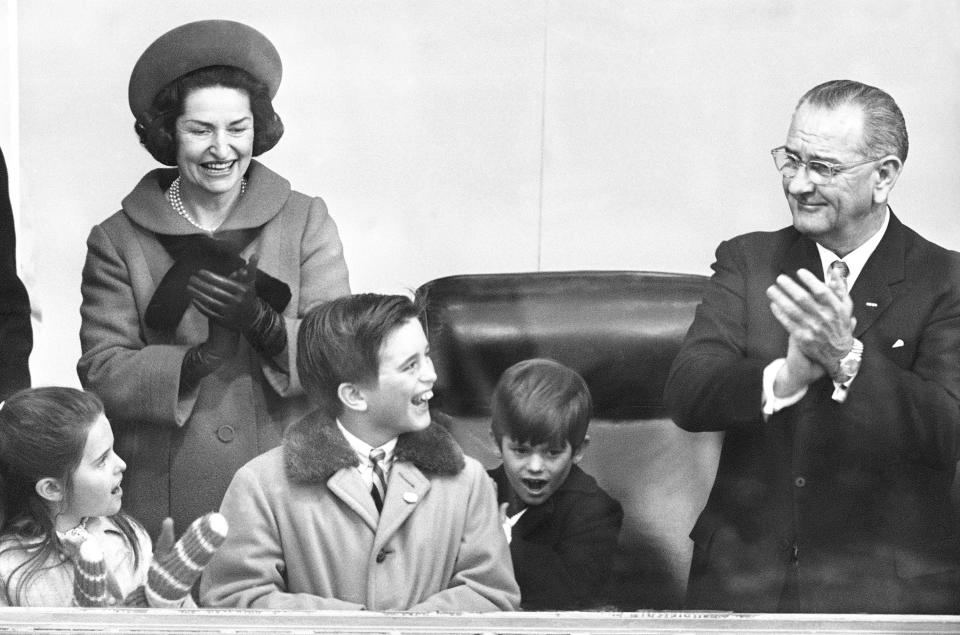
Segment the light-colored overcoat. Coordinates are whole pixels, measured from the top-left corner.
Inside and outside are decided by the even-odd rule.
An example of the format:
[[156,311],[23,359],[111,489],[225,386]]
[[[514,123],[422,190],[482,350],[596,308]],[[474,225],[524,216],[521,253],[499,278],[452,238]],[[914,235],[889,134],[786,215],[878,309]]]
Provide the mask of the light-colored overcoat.
[[499,521],[493,485],[477,460],[464,456],[447,431],[435,424],[423,431],[400,435],[380,517],[356,467],[359,459],[333,421],[315,412],[291,427],[283,445],[255,459],[238,471],[226,494],[221,510],[231,525],[230,535],[203,574],[200,603],[207,606],[303,609],[390,610],[474,612],[517,609],[520,599],[507,543]]
[[162,518],[173,515],[179,532],[195,518],[217,508],[234,472],[250,459],[280,443],[285,427],[310,411],[296,375],[295,344],[301,317],[315,304],[349,293],[348,276],[337,229],[323,201],[291,190],[289,182],[254,160],[249,167],[246,193],[218,231],[262,227],[257,237],[239,254],[245,259],[258,253],[260,269],[287,284],[293,296],[282,313],[287,329],[287,348],[277,357],[265,359],[242,338],[236,355],[189,392],[179,395],[181,362],[188,349],[207,340],[208,320],[191,305],[174,330],[154,330],[145,324],[145,311],[158,285],[174,262],[155,235],[194,235],[198,230],[174,212],[164,194],[177,169],[159,169],[148,173],[123,201],[121,210],[91,230],[82,281],[80,382],[103,399],[116,436],[116,451],[129,464],[124,479],[124,507],[155,536]]

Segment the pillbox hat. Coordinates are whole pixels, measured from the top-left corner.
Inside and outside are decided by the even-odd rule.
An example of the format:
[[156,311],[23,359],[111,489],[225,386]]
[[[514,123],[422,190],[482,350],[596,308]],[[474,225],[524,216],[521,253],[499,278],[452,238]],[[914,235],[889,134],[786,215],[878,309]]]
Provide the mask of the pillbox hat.
[[142,54],[133,68],[128,89],[129,106],[136,118],[149,109],[155,97],[164,86],[182,76],[196,70],[209,66],[221,65],[237,67],[249,73],[267,86],[271,99],[276,95],[282,76],[282,63],[276,48],[262,33],[242,23],[226,20],[204,20],[181,25],[158,37]]

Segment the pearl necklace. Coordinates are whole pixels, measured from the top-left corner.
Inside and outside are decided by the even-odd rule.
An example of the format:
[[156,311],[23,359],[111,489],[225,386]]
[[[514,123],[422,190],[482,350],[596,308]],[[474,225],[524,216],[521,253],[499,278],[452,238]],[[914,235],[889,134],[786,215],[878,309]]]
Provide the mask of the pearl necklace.
[[[181,178],[179,175],[172,183],[167,192],[166,196],[172,207],[179,215],[195,227],[206,233],[213,233],[217,227],[209,228],[199,223],[186,209],[182,200],[180,189]],[[245,193],[247,185],[247,178],[241,178],[241,198]]]

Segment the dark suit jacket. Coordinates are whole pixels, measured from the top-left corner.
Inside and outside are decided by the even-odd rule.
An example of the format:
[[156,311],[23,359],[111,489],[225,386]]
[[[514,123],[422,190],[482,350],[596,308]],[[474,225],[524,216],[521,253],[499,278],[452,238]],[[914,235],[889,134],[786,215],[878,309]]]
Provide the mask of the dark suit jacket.
[[843,405],[830,399],[834,384],[826,377],[811,386],[802,400],[764,421],[761,412],[762,368],[787,352],[787,333],[772,315],[765,291],[779,273],[794,275],[800,266],[822,276],[816,245],[791,227],[772,233],[750,233],[720,244],[711,283],[671,371],[664,396],[678,426],[691,431],[726,430],[717,478],[707,504],[691,534],[696,544],[688,594],[688,607],[744,611],[893,612],[951,612],[957,609],[956,560],[957,529],[949,492],[956,468],[960,407],[960,254],[940,248],[907,228],[892,213],[887,231],[851,290],[857,322],[855,334],[864,344],[863,363]]
[[[510,547],[515,575],[521,591],[521,607],[526,610],[562,610],[597,607],[606,604],[604,589],[609,578],[623,516],[620,504],[601,489],[593,478],[574,465],[564,483],[544,504],[528,508],[513,528]],[[506,502],[512,491],[502,465],[488,472],[497,484],[498,503]]]
[[30,306],[27,292],[16,272],[16,244],[14,223],[9,196],[7,167],[0,150],[0,401],[14,392],[30,385],[28,359],[32,346],[32,328],[30,320]]

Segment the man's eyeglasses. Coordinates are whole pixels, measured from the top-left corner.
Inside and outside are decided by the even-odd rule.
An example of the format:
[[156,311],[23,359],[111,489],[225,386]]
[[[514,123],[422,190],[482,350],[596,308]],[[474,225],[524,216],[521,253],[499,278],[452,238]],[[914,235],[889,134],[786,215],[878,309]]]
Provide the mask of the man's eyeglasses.
[[830,183],[837,174],[851,168],[877,161],[882,157],[867,159],[862,161],[843,164],[835,164],[817,160],[802,161],[799,157],[788,151],[785,146],[772,149],[771,154],[777,169],[785,178],[793,178],[799,171],[801,167],[806,167],[809,180],[817,185],[824,185]]

